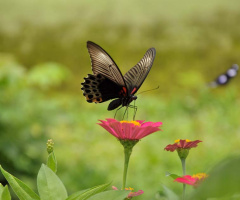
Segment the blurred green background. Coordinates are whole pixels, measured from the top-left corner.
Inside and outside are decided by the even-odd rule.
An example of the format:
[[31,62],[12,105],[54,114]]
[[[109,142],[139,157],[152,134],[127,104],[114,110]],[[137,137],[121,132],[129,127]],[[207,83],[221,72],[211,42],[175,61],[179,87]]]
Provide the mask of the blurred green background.
[[138,107],[137,118],[149,121],[163,121],[162,131],[143,139],[135,148],[131,159],[127,184],[136,190],[143,189],[145,194],[135,199],[154,199],[156,194],[161,188],[161,184],[165,184],[176,192],[180,192],[183,187],[164,175],[166,171],[181,174],[181,165],[176,153],[170,153],[163,150],[166,145],[179,138],[192,140],[199,139],[203,141],[197,149],[191,150],[187,163],[187,174],[207,172],[213,165],[227,156],[239,154],[240,127],[239,122],[240,109],[239,94],[239,76],[232,80],[228,85],[214,89],[207,88],[207,83],[213,80],[233,64],[239,63],[240,39],[239,13],[240,1],[209,0],[197,1],[184,0],[114,1],[100,1],[92,0],[86,1],[44,0],[40,1],[26,0],[1,0],[0,5],[0,163],[9,172],[35,187],[36,175],[41,163],[46,161],[46,140],[52,138],[55,143],[55,151],[58,161],[58,174],[70,193],[110,181],[117,187],[121,187],[123,164],[123,149],[117,140],[96,124],[98,120],[113,117],[115,112],[107,112],[108,103],[96,105],[87,103],[80,88],[84,77],[92,71],[86,45],[87,40],[95,42],[104,48],[113,58],[124,73],[140,60],[148,48],[155,47],[157,52],[153,67],[139,92],[160,86],[159,89],[140,95],[135,103]]

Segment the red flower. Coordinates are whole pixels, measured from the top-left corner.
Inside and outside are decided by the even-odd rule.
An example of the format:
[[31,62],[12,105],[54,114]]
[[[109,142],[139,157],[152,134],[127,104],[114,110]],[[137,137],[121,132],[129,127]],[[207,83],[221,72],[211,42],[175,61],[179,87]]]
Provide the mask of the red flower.
[[199,184],[205,180],[208,176],[207,174],[203,173],[199,173],[192,176],[190,175],[186,175],[181,177],[176,178],[174,181],[185,184],[191,185],[195,187],[199,186]]
[[97,123],[105,129],[111,134],[117,138],[121,140],[139,140],[145,137],[150,134],[161,130],[159,127],[162,125],[162,122],[144,122],[144,120],[128,121],[118,121],[114,119],[106,119],[106,121],[102,120],[98,120],[102,123]]
[[[129,188],[125,188],[125,190],[129,190],[132,191],[128,194],[127,198],[130,199],[135,196],[138,196],[144,193],[144,191],[142,190],[140,190],[136,192],[132,192],[134,189],[130,187]],[[112,186],[113,191],[114,190],[118,190],[118,188],[114,186]]]
[[130,192],[128,195],[128,197],[129,199],[135,196],[138,196],[144,193],[144,191],[142,190],[140,190],[136,192]]
[[185,140],[176,140],[174,144],[170,144],[168,145],[164,148],[165,150],[173,152],[174,151],[178,149],[190,149],[198,146],[196,145],[200,142],[203,142],[199,140],[191,141],[187,139]]

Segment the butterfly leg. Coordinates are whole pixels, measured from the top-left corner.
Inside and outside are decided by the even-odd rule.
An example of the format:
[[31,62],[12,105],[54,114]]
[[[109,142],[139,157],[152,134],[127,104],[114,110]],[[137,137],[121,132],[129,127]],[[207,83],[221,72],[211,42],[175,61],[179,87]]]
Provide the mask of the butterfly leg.
[[116,117],[117,113],[122,107],[123,106],[119,107],[116,111],[114,115],[114,120]]
[[137,110],[137,106],[133,105],[131,105],[127,106],[134,109],[133,119],[134,121],[136,116]]
[[135,106],[135,99],[134,102],[134,107],[133,105],[134,111],[133,119],[134,121],[136,116],[137,110],[137,106]]
[[124,114],[122,120],[124,120],[125,115],[127,112],[127,121],[128,119],[128,107],[130,106],[126,106],[126,108],[124,112]]

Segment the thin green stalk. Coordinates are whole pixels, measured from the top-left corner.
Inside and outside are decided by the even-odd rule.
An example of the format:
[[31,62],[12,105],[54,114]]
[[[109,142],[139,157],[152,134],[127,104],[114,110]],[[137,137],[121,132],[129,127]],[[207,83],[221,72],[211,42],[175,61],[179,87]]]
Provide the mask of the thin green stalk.
[[129,161],[132,151],[132,148],[124,148],[124,152],[125,158],[124,165],[123,180],[122,190],[124,190],[126,186],[127,173]]
[[[186,159],[185,158],[181,158],[182,168],[183,172],[183,176],[186,175],[186,164],[185,163]],[[182,200],[186,199],[185,198],[186,184],[183,184],[183,191],[182,196]]]
[[183,176],[186,175],[186,167],[185,163],[186,159],[184,158],[181,159],[183,173]]

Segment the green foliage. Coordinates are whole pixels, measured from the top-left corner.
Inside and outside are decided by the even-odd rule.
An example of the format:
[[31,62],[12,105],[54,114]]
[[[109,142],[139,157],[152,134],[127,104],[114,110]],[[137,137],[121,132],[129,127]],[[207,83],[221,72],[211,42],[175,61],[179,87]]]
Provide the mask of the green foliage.
[[[97,186],[84,190],[77,192],[69,196],[66,200],[83,200],[90,199],[88,198],[98,193],[102,192],[108,188],[110,186],[111,182],[109,183]],[[126,193],[125,198],[127,195]]]
[[156,196],[156,200],[178,200],[180,199],[178,195],[175,193],[169,188],[164,185],[162,185],[162,192],[159,192]]
[[[38,190],[40,197],[22,181],[16,178],[7,172],[0,166],[1,171],[4,176],[8,182],[11,186],[14,192],[20,200],[38,200],[42,199],[47,200],[86,200],[95,195],[105,190],[109,187],[111,183],[104,184],[97,186],[84,190],[77,192],[68,197],[66,189],[62,182],[58,177],[53,170],[51,170],[47,165],[42,164],[37,177],[37,182]],[[10,194],[8,190],[8,186],[4,187],[0,183],[0,200],[11,200]],[[109,196],[115,197],[119,197],[119,193],[118,195],[111,195]],[[122,192],[122,194],[125,194],[125,198],[127,196],[126,192]],[[107,197],[110,195],[109,194],[105,195],[102,196]],[[97,195],[95,199],[100,199]],[[116,192],[116,194],[120,192]]]
[[240,164],[240,160],[239,155],[238,157],[234,157],[225,159],[223,160],[214,167],[213,167],[209,173],[209,177],[194,191],[193,191],[191,195],[188,199],[194,199],[198,200],[210,198],[214,198],[235,199],[239,199],[240,195],[239,187],[240,189],[239,172],[238,174]]
[[33,85],[38,86],[42,89],[52,88],[54,86],[58,86],[62,84],[62,82],[66,80],[70,73],[65,67],[59,64],[55,63],[45,63],[36,66],[31,70],[26,78],[28,78],[26,80],[29,85]]
[[52,171],[56,173],[57,171],[57,162],[56,158],[54,154],[54,152],[50,152],[52,153],[48,154],[47,165]]
[[[49,134],[48,126],[55,123],[56,117],[54,118],[61,110],[58,99],[49,99],[49,95],[41,93],[42,83],[37,78],[37,72],[39,72],[39,77],[47,76],[49,79],[48,83],[45,83],[45,87],[51,88],[54,85],[62,83],[65,80],[62,75],[55,74],[55,77],[58,77],[58,82],[51,83],[52,78],[48,77],[47,70],[39,71],[34,68],[28,71],[25,70],[23,66],[19,65],[12,57],[0,55],[0,108],[1,112],[0,119],[0,134],[1,138],[0,145],[0,156],[1,160],[5,160],[3,166],[9,165],[7,167],[15,170],[17,176],[31,176],[37,172],[38,166],[41,162],[41,160],[37,161],[36,157],[43,159],[41,152],[42,147],[46,140],[46,134]],[[63,67],[55,64],[52,66],[48,63],[47,67],[43,66],[43,69],[48,67],[49,69],[54,68],[55,72],[58,70],[64,72]],[[34,84],[30,81],[33,74],[35,75]]]
[[177,178],[181,176],[174,174],[168,172],[167,171],[166,176],[169,176],[175,180]]
[[61,181],[53,171],[49,168],[46,165],[42,164],[37,177],[37,181],[38,191],[41,199],[45,199],[54,200],[58,199],[61,200],[65,200],[67,197],[68,196],[65,187]]
[[7,180],[8,182],[11,186],[13,190],[20,200],[40,200],[39,196],[31,189],[24,183],[20,180],[13,176],[7,172],[1,167],[0,168],[2,173]]
[[109,199],[114,200],[124,200],[128,194],[130,192],[128,191],[116,191],[112,190],[114,191],[106,191],[95,195],[88,199],[91,200],[103,200],[107,199],[111,200]]
[[8,188],[8,186],[5,186],[5,187],[0,184],[0,200],[11,200],[11,198]]

